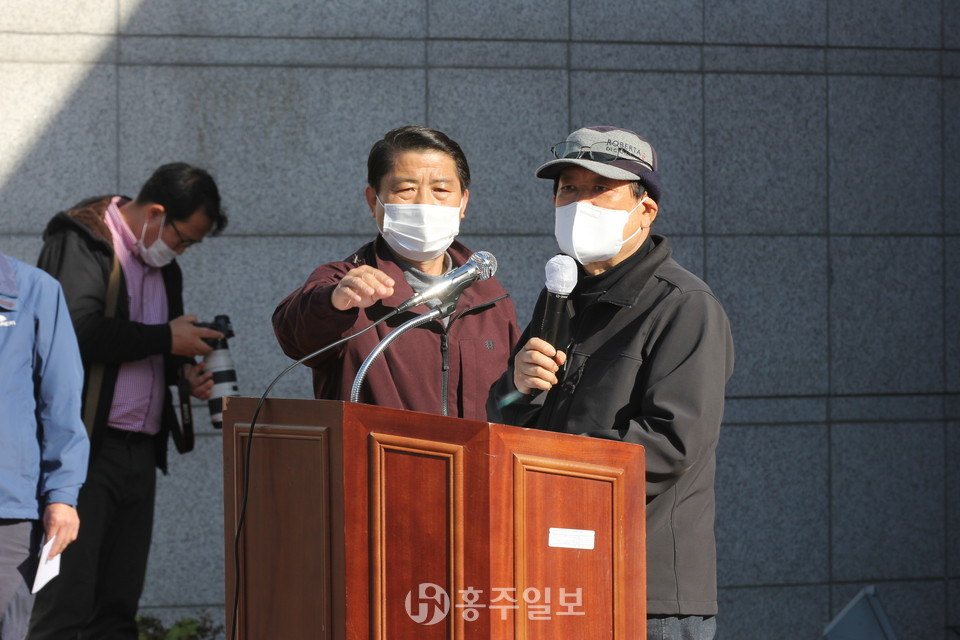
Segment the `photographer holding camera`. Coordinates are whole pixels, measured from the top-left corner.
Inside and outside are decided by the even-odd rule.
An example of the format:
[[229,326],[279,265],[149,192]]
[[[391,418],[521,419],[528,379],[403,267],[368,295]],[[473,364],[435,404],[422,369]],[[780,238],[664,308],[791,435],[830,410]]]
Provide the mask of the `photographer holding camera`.
[[93,197],[55,216],[46,227],[39,265],[61,283],[80,346],[84,369],[83,419],[92,444],[87,479],[79,495],[78,510],[84,533],[63,553],[59,577],[37,594],[28,637],[34,640],[50,638],[137,638],[135,618],[143,585],[151,539],[157,467],[166,473],[167,440],[170,433],[182,454],[190,449],[193,440],[182,435],[168,387],[183,378],[194,397],[209,399],[214,379],[193,357],[212,351],[206,340],[224,338],[222,332],[195,324],[196,316],[183,314],[182,273],[174,259],[206,236],[219,234],[227,224],[216,183],[206,171],[181,162],[158,167],[134,200],[120,196]]

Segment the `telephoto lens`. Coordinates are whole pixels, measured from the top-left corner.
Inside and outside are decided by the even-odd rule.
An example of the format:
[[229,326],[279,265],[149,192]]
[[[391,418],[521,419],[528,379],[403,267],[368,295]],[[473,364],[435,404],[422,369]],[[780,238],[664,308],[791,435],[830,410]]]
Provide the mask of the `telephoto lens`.
[[208,403],[211,420],[214,427],[218,429],[222,428],[223,396],[239,396],[239,390],[234,362],[226,339],[235,337],[228,315],[217,315],[212,323],[197,323],[198,325],[216,330],[224,334],[224,338],[203,340],[214,349],[204,357],[204,370],[213,374],[214,385]]

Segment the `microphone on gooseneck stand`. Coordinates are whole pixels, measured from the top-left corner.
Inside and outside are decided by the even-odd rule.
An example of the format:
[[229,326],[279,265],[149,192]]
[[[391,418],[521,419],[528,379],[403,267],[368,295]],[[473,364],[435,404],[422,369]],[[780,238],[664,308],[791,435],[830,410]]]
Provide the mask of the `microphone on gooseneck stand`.
[[471,255],[465,264],[447,274],[438,282],[400,304],[396,309],[396,313],[401,313],[434,298],[440,299],[441,304],[455,297],[476,280],[485,280],[491,277],[497,270],[497,259],[488,251],[478,251]]
[[542,339],[559,350],[565,349],[565,345],[557,344],[561,329],[565,325],[567,299],[577,283],[578,274],[576,263],[573,258],[564,254],[558,254],[550,259],[545,266],[545,286],[547,291],[543,314],[535,326],[534,336]]
[[439,303],[428,312],[414,317],[403,323],[382,339],[362,363],[355,377],[351,392],[351,402],[359,402],[360,389],[367,372],[374,362],[393,341],[409,330],[445,316],[452,312],[455,304],[451,304],[463,290],[477,280],[487,280],[497,271],[497,260],[490,252],[478,251],[471,256],[463,266],[451,271],[438,282],[400,304],[393,313],[400,313],[433,299],[438,299]]

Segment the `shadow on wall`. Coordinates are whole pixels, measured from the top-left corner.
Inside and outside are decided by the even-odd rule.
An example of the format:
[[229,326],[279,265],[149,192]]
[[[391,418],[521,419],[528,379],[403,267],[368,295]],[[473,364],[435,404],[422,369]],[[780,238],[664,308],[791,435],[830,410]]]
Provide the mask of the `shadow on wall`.
[[[0,82],[5,88],[0,101],[0,136],[4,141],[5,152],[0,157],[0,234],[4,251],[28,263],[35,263],[40,246],[40,235],[48,219],[58,210],[87,194],[108,193],[117,189],[118,142],[117,137],[115,43],[106,44],[107,36],[99,37],[95,46],[88,45],[81,53],[82,62],[28,62],[0,65]],[[97,50],[102,50],[102,59],[92,59]]]
[[[142,182],[156,166],[175,158],[151,156],[149,151],[130,154],[122,142],[125,118],[137,127],[137,113],[122,114],[121,75],[134,72],[121,64],[122,41],[116,6],[122,5],[130,17],[139,9],[139,0],[108,3],[85,1],[63,5],[42,0],[0,16],[0,141],[0,250],[29,264],[36,264],[46,223],[58,211],[88,196],[116,193],[134,195]],[[171,624],[184,616],[211,615],[215,624],[223,619],[223,551],[219,437],[207,426],[208,434],[199,434],[197,451],[190,456],[171,461],[172,475],[158,480],[156,524],[142,611]],[[189,525],[188,531],[206,530],[208,534],[183,545],[181,527]],[[206,167],[207,158],[189,148],[180,159]],[[99,5],[110,5],[106,15],[98,15]],[[185,505],[198,516],[183,513]]]
[[[32,265],[37,259],[44,227],[55,213],[89,196],[117,193],[133,196],[157,165],[180,160],[209,169],[218,181],[231,222],[224,236],[178,258],[185,273],[185,310],[208,322],[223,312],[234,318],[238,339],[238,367],[248,373],[240,392],[252,393],[288,364],[273,339],[270,317],[274,304],[300,285],[316,264],[342,256],[359,243],[347,238],[328,240],[316,234],[329,231],[307,203],[315,201],[317,177],[304,175],[316,169],[302,159],[316,153],[324,133],[304,132],[326,105],[309,102],[315,95],[276,68],[240,68],[216,56],[246,45],[229,38],[184,38],[164,33],[191,28],[167,1],[83,0],[63,8],[49,0],[35,0],[19,11],[0,16],[0,141],[0,250]],[[274,395],[309,397],[309,374],[305,370],[282,381]],[[361,186],[356,189],[356,216],[340,216],[347,221],[334,231],[346,236],[355,217],[357,232],[368,233]],[[362,186],[365,162],[348,158],[356,172],[341,178]],[[350,207],[345,197],[329,208],[340,213]],[[239,298],[263,301],[240,311]],[[100,5],[112,5],[105,15],[97,15]],[[276,268],[279,254],[289,268]],[[280,76],[265,86],[260,80]]]

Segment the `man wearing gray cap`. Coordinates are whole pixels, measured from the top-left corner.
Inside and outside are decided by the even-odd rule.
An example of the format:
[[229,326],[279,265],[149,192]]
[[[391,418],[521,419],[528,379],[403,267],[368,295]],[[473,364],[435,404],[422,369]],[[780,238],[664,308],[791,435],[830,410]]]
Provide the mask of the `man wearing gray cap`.
[[578,261],[579,280],[568,299],[557,344],[549,344],[531,332],[546,302],[542,291],[532,322],[518,343],[508,370],[492,388],[488,404],[489,420],[641,444],[645,446],[648,640],[713,639],[716,628],[716,556],[714,530],[716,449],[723,412],[725,384],[732,372],[734,356],[728,317],[708,286],[673,260],[666,237],[650,234],[662,198],[657,155],[650,143],[629,130],[599,126],[578,129],[552,148],[555,158],[537,169],[536,176],[554,181],[556,238],[561,250]]

